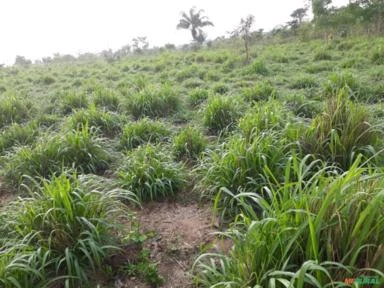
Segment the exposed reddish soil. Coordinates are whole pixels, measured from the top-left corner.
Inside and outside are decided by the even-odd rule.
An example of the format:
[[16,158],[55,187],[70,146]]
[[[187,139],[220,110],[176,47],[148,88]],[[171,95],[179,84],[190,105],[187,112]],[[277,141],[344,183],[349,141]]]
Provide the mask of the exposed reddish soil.
[[[200,205],[195,203],[163,202],[161,203],[151,203],[146,205],[142,210],[138,212],[138,217],[141,224],[141,231],[144,233],[152,232],[155,236],[147,241],[145,245],[151,252],[151,260],[158,263],[158,271],[165,281],[161,287],[172,288],[184,288],[193,287],[193,283],[190,274],[193,263],[196,258],[202,251],[215,250],[228,250],[231,246],[229,242],[215,242],[215,237],[212,233],[216,231],[213,219],[211,204]],[[126,279],[123,284],[120,280],[116,288],[131,287],[144,288],[150,286],[140,283],[135,279]]]

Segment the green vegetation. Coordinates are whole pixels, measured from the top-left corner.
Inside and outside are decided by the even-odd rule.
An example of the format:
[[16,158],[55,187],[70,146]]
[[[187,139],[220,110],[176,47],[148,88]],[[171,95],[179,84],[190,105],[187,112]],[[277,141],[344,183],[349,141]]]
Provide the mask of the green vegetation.
[[202,133],[198,129],[191,127],[185,127],[180,133],[174,137],[173,142],[173,147],[174,153],[177,159],[197,160],[200,155],[205,149],[207,145],[207,141]]
[[171,134],[171,132],[168,128],[163,122],[159,121],[154,121],[147,118],[143,118],[135,122],[130,123],[126,125],[123,129],[120,140],[120,144],[121,148],[126,149],[132,149],[137,147],[141,145],[145,145],[147,143],[152,143],[154,144],[167,141]]
[[179,191],[183,188],[186,179],[184,169],[182,165],[173,161],[171,156],[164,151],[158,146],[146,145],[139,148],[128,153],[121,166],[118,171],[119,184],[124,188],[135,193],[141,201],[156,200],[174,196]]
[[[158,215],[156,210],[134,217],[140,206],[161,208],[181,199],[175,206],[199,200],[213,208],[219,240],[229,240],[232,249],[210,251],[213,242],[201,243],[201,250],[188,248],[177,256],[166,246],[161,257],[184,257],[180,264],[183,271],[190,270],[197,287],[360,287],[356,283],[348,286],[343,279],[365,275],[383,277],[384,202],[383,111],[384,87],[383,40],[373,35],[356,37],[358,31],[378,31],[379,26],[369,26],[366,18],[378,25],[378,1],[350,1],[354,9],[341,10],[330,8],[327,1],[319,1],[313,8],[315,13],[314,27],[304,19],[306,8],[294,10],[289,26],[266,33],[241,30],[229,39],[218,39],[203,45],[191,44],[179,49],[171,45],[157,49],[148,49],[144,37],[138,37],[133,53],[126,47],[118,53],[108,51],[92,58],[72,58],[68,61],[58,57],[35,66],[20,55],[15,66],[0,69],[0,287],[115,287],[114,281],[121,278],[146,282],[154,287],[168,284],[161,264],[146,249],[158,240],[148,238],[140,224]],[[190,29],[195,42],[201,43],[206,34],[199,30],[198,21],[209,21],[193,9],[190,15],[182,15],[181,28]],[[354,15],[365,16],[345,31],[340,23],[355,21]],[[253,20],[251,16],[240,23],[247,29]],[[7,195],[19,199],[7,203]],[[194,258],[194,267],[185,267]]]
[[36,190],[32,190],[29,198],[23,198],[9,204],[1,216],[2,225],[0,229],[2,237],[0,241],[2,247],[0,257],[0,282],[3,287],[44,287],[51,285],[65,285],[65,287],[75,287],[82,286],[90,280],[92,273],[102,270],[105,259],[118,252],[121,244],[123,229],[116,219],[120,217],[127,218],[127,210],[119,199],[123,198],[129,201],[136,201],[133,194],[125,191],[113,191],[103,192],[88,189],[86,183],[81,183],[76,175],[62,174],[48,181],[44,181]]

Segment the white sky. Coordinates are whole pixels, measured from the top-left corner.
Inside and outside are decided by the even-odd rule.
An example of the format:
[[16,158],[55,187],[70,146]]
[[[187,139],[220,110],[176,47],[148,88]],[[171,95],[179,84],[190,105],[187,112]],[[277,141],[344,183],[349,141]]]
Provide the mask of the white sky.
[[[0,0],[0,63],[13,64],[16,55],[21,55],[33,60],[56,53],[77,55],[86,52],[99,52],[105,49],[117,49],[126,44],[130,44],[132,37],[146,36],[151,45],[161,46],[167,43],[182,44],[191,42],[191,34],[185,30],[175,30],[182,11],[188,11],[193,6],[204,9],[205,13],[216,26],[205,28],[209,39],[224,35],[238,24],[240,19],[250,14],[256,15],[255,29],[263,28],[269,30],[279,24],[287,22],[292,11],[297,8],[304,6],[305,0],[178,0],[49,0]],[[332,0],[335,6],[346,4],[349,0]]]

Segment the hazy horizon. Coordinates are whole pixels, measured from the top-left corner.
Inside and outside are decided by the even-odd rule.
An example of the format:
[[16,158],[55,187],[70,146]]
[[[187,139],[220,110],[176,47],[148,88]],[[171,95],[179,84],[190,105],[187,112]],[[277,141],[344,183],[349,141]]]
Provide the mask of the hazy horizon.
[[[252,13],[255,17],[254,31],[261,28],[267,31],[278,25],[289,21],[291,12],[295,9],[304,6],[307,0],[271,0],[267,2],[259,0],[254,1],[244,0],[219,2],[210,0],[192,0],[182,1],[166,0],[162,1],[144,0],[130,4],[126,1],[120,0],[87,0],[77,1],[73,0],[61,1],[38,0],[32,1],[22,0],[0,1],[0,10],[4,13],[0,18],[0,34],[2,38],[2,44],[0,48],[0,63],[13,64],[16,56],[20,55],[32,60],[36,60],[44,57],[51,56],[55,53],[76,55],[87,52],[95,53],[109,49],[116,50],[127,44],[131,44],[132,38],[139,36],[146,36],[151,46],[162,46],[167,43],[178,45],[192,42],[189,31],[175,29],[182,11],[187,11],[194,6],[205,11],[205,15],[214,23],[215,27],[205,27],[209,39],[214,39],[219,36],[223,36],[237,25],[242,17]],[[338,6],[347,4],[349,0],[334,0],[333,5]]]

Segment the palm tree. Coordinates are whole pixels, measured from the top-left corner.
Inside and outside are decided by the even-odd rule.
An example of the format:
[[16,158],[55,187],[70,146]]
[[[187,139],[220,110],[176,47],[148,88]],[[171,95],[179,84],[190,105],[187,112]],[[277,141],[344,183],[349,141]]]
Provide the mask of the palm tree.
[[177,29],[189,29],[191,32],[194,41],[195,41],[201,44],[205,41],[206,37],[205,33],[203,32],[201,28],[207,26],[214,26],[212,22],[210,21],[209,20],[207,16],[202,16],[202,13],[205,11],[201,9],[196,12],[196,8],[194,7],[190,9],[189,14],[189,15],[183,11],[181,15],[182,16],[177,27]]

